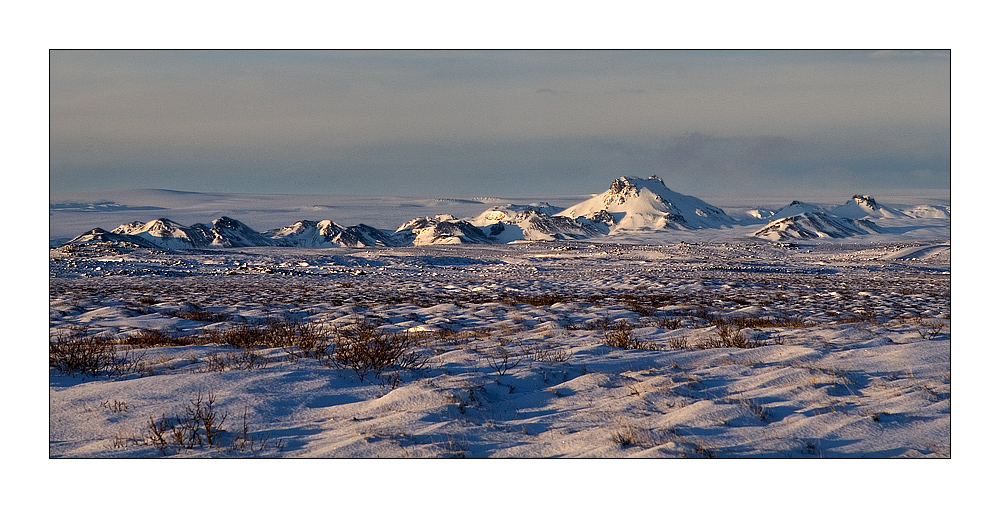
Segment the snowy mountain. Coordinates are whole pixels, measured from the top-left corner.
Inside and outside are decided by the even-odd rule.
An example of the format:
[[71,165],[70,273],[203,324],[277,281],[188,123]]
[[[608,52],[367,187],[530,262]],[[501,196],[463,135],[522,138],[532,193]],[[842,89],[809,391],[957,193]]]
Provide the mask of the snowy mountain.
[[774,212],[768,219],[774,221],[786,218],[805,213],[811,213],[826,212],[820,206],[795,200]]
[[921,219],[950,219],[951,215],[950,206],[944,205],[918,205],[904,210],[905,214],[911,217]]
[[[422,245],[445,244],[481,243],[495,243],[496,240],[479,228],[467,221],[456,219],[453,215],[441,214],[431,217],[415,218],[401,225],[396,231],[396,236],[403,244]],[[499,234],[504,227],[492,228]]]
[[580,239],[608,233],[607,227],[601,227],[586,219],[580,221],[564,216],[553,216],[552,213],[559,210],[544,203],[536,203],[531,205],[513,205],[497,206],[485,211],[469,222],[474,226],[485,227],[490,226],[489,235],[501,243],[522,240]]
[[112,230],[111,233],[139,238],[159,247],[169,249],[202,247],[211,245],[211,238],[208,233],[209,229],[202,224],[187,227],[165,218],[161,218],[144,223],[138,221],[120,225]]
[[214,220],[213,225],[209,232],[213,235],[211,245],[225,247],[245,247],[273,245],[272,241],[239,221],[226,217]]
[[212,227],[200,223],[189,226],[184,226],[165,218],[156,219],[146,223],[136,222],[123,224],[111,231],[115,234],[136,237],[159,247],[169,249],[183,249],[209,247],[244,247],[273,245],[270,240],[239,221],[224,216],[212,222]]
[[883,232],[877,225],[866,219],[854,219],[838,217],[819,211],[806,212],[771,221],[767,225],[752,234],[757,237],[776,241],[794,239],[839,238]]
[[668,189],[662,180],[654,175],[647,179],[632,177],[622,177],[613,181],[608,190],[603,193],[564,210],[555,215],[572,218],[585,217],[593,219],[596,215],[607,214],[613,218],[613,223],[610,227],[612,233],[617,231],[632,230],[693,229],[726,227],[732,225],[736,222],[722,210],[694,197],[681,194]]
[[870,218],[903,218],[908,216],[902,212],[879,204],[870,196],[866,195],[855,195],[843,205],[834,208],[829,212],[833,215],[853,219]]
[[746,209],[745,214],[749,217],[756,220],[762,220],[766,221],[771,220],[774,216],[776,212],[772,210],[761,208],[757,208],[753,209],[747,210]]
[[111,243],[124,244],[137,247],[147,248],[160,249],[158,245],[137,236],[112,233],[100,228],[95,228],[64,243],[63,245],[95,243]]
[[276,245],[309,248],[386,246],[394,246],[398,244],[392,237],[379,230],[363,224],[345,228],[330,220],[315,221],[303,220],[285,227],[268,231],[268,236]]

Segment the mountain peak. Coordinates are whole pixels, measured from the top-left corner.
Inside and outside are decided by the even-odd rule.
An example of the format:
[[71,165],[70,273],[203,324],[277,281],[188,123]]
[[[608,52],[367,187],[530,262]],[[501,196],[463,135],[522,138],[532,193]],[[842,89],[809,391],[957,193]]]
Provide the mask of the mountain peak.
[[611,184],[608,191],[556,214],[573,218],[590,216],[603,211],[615,219],[615,229],[686,229],[713,228],[731,225],[734,221],[721,210],[697,198],[681,194],[667,188],[661,178],[654,175],[648,178],[624,176],[615,179]]
[[857,203],[862,206],[864,206],[874,210],[880,207],[871,196],[865,195],[854,195],[852,199]]
[[899,211],[882,205],[876,202],[874,198],[868,195],[856,194],[844,204],[832,209],[831,213],[838,216],[856,219],[867,217],[888,218],[905,217],[906,215]]
[[656,175],[653,175],[648,178],[643,178],[632,176],[623,176],[614,180],[609,187],[609,192],[616,194],[626,193],[636,195],[639,189],[652,187],[655,193],[658,190],[668,190],[665,185],[664,181]]

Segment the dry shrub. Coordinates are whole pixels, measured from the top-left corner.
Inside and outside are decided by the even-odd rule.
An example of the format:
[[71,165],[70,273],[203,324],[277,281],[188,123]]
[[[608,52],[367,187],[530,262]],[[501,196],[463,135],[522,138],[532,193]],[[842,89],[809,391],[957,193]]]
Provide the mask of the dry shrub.
[[946,322],[938,322],[936,323],[931,323],[925,327],[921,326],[922,327],[917,328],[917,332],[923,340],[932,340],[936,338],[942,331],[946,326]]
[[715,318],[711,320],[710,324],[715,325],[730,325],[738,329],[749,328],[766,328],[785,327],[800,328],[808,326],[801,317],[787,314],[782,314],[774,317],[764,316],[730,317],[732,318]]
[[89,375],[95,377],[106,372],[107,367],[114,362],[116,355],[115,347],[111,338],[102,334],[92,335],[86,335],[82,330],[73,330],[66,332],[62,332],[57,336],[55,341],[50,343],[49,352],[50,367],[63,374],[74,374],[79,373],[85,376]]
[[330,339],[328,328],[322,324],[287,320],[272,319],[259,326],[247,324],[241,324],[223,331],[207,330],[203,332],[202,342],[223,344],[242,349],[265,348],[283,348],[289,353],[296,356],[320,358],[325,352]]
[[565,362],[569,360],[572,355],[568,349],[540,345],[528,349],[533,361],[546,362]]
[[227,413],[219,414],[215,408],[216,396],[213,391],[209,393],[207,401],[200,390],[195,399],[185,406],[185,415],[174,418],[169,418],[164,415],[158,420],[148,417],[146,440],[166,456],[170,445],[175,445],[179,448],[186,449],[201,447],[206,443],[210,447],[219,448],[219,434],[223,432],[222,425],[228,417]]
[[232,317],[228,314],[206,310],[192,304],[192,308],[162,312],[163,314],[183,319],[206,322],[213,322],[213,323],[230,321]]
[[122,447],[117,443],[128,444],[150,445],[155,447],[165,456],[173,452],[205,447],[229,453],[245,452],[258,453],[273,445],[280,451],[284,445],[281,440],[271,441],[269,433],[263,436],[254,436],[250,434],[247,419],[248,407],[244,408],[242,431],[231,437],[226,445],[223,438],[227,433],[222,427],[228,417],[228,413],[220,413],[215,409],[216,395],[210,391],[206,399],[199,390],[195,399],[186,404],[183,416],[170,418],[163,414],[160,419],[148,418],[146,432],[141,439],[132,438],[131,442],[125,443],[120,436],[116,436],[115,447]]
[[237,348],[242,348],[247,349],[257,347],[266,347],[268,343],[267,332],[266,328],[254,326],[246,324],[240,324],[235,327],[230,328],[216,334],[219,342]]
[[688,349],[690,346],[687,338],[682,336],[677,337],[673,337],[669,339],[669,347],[673,349]]
[[196,336],[179,336],[175,337],[162,330],[148,329],[142,329],[133,333],[118,341],[119,343],[139,347],[145,348],[167,346],[185,346],[199,343]]
[[228,370],[251,370],[264,368],[268,365],[269,360],[248,348],[240,348],[236,350],[223,353],[211,353],[204,359],[205,365],[198,371],[203,372],[224,372]]
[[315,323],[303,322],[291,320],[272,320],[267,322],[265,341],[267,347],[282,347],[287,352],[295,356],[320,358],[325,353],[329,340],[329,334],[325,326]]
[[760,341],[750,338],[738,327],[727,324],[718,324],[716,330],[717,337],[710,337],[706,339],[699,345],[702,349],[719,348],[741,348],[746,349],[759,347],[763,345]]
[[543,306],[550,306],[562,302],[568,301],[571,298],[567,295],[553,294],[547,294],[543,295],[523,295],[505,296],[502,300],[502,302],[513,307],[520,303],[528,304],[536,307]]
[[[247,419],[248,407],[244,407],[242,431],[233,437],[226,450],[229,453],[243,452],[258,453],[262,452],[272,443],[270,432],[262,436],[254,436],[250,434]],[[283,448],[284,443],[279,439],[273,443],[279,451]]]
[[677,329],[681,327],[682,322],[681,318],[675,317],[664,316],[657,319],[654,323],[659,327],[672,330]]
[[[353,369],[362,382],[369,373],[374,373],[378,377],[391,370],[416,369],[426,364],[427,358],[417,349],[423,345],[420,337],[405,333],[387,333],[380,329],[375,322],[365,317],[357,317],[352,325],[342,328],[336,328],[334,336],[334,352],[328,356],[333,364]],[[398,383],[398,376],[394,379]]]
[[657,350],[660,348],[655,344],[641,340],[634,336],[634,325],[630,322],[626,320],[618,320],[604,332],[604,339],[603,344],[613,347],[628,349],[638,349]]
[[120,355],[112,336],[106,332],[88,336],[82,328],[59,333],[54,342],[50,342],[49,351],[50,367],[64,374],[91,376],[107,375],[116,379],[132,374],[142,375],[148,372],[148,366],[144,358],[146,354],[128,346],[123,348]]
[[488,365],[501,376],[505,374],[508,370],[515,368],[527,356],[523,347],[521,347],[519,352],[508,346],[506,342],[498,342],[495,346],[482,350]]

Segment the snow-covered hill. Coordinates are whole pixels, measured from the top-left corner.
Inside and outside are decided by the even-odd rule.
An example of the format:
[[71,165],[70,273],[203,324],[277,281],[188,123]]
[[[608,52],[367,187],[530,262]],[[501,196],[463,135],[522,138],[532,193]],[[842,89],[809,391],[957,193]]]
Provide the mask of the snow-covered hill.
[[227,217],[223,217],[212,222],[214,226],[209,230],[213,235],[211,244],[215,246],[230,247],[245,247],[271,245],[272,241],[241,222]]
[[841,205],[831,210],[830,213],[839,217],[854,219],[869,218],[904,218],[908,216],[900,211],[892,208],[886,207],[876,202],[871,196],[865,195],[855,195],[843,205]]
[[184,226],[166,218],[157,219],[146,223],[134,222],[123,224],[114,229],[111,233],[139,238],[159,247],[169,249],[184,249],[208,247],[244,247],[273,245],[269,239],[239,221],[224,216],[213,221],[212,226],[199,223],[191,226]]
[[285,227],[268,231],[268,235],[276,245],[295,247],[314,248],[343,247],[395,246],[398,242],[390,236],[378,229],[362,224],[346,228],[330,220],[314,221],[302,220]]
[[109,243],[124,244],[131,247],[150,248],[160,248],[159,245],[155,244],[140,237],[108,232],[100,228],[95,228],[68,241],[63,245],[95,243]]
[[869,220],[837,217],[824,212],[805,212],[795,215],[771,221],[764,227],[754,232],[753,236],[776,241],[794,239],[839,238],[882,232],[882,229]]
[[607,227],[601,228],[588,219],[578,221],[565,216],[552,216],[558,209],[544,203],[536,203],[529,205],[513,205],[497,206],[485,211],[469,222],[477,227],[490,227],[490,236],[495,237],[497,241],[504,243],[521,240],[579,239],[596,236],[607,233]]
[[735,221],[722,210],[694,197],[678,193],[667,188],[662,179],[654,175],[646,179],[634,177],[621,177],[612,182],[609,189],[603,193],[564,210],[556,215],[572,218],[582,217],[593,218],[595,214],[607,213],[615,220],[611,228],[611,233],[627,230],[649,230],[717,228],[734,225]]
[[904,213],[910,217],[924,219],[924,218],[937,219],[950,219],[951,215],[951,211],[950,206],[944,205],[919,205],[905,209]]
[[206,247],[212,244],[207,228],[202,223],[187,227],[166,218],[161,218],[144,223],[137,221],[121,225],[113,229],[112,233],[120,235],[126,235],[140,238],[159,247],[168,249]]
[[[396,236],[400,239],[402,244],[421,245],[448,244],[477,243],[493,243],[497,241],[489,235],[467,221],[456,219],[453,215],[442,214],[431,217],[415,218],[401,225],[396,231]],[[497,233],[503,229],[498,228]]]
[[796,200],[774,212],[772,216],[768,218],[770,221],[774,221],[786,218],[805,213],[811,213],[824,212],[823,208],[817,205]]

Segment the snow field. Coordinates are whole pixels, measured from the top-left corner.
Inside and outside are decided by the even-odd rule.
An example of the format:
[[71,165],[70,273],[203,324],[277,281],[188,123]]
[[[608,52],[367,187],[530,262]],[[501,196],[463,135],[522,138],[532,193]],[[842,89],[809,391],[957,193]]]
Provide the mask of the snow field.
[[[302,357],[295,348],[254,348],[258,367],[213,369],[213,362],[240,351],[218,341],[140,348],[142,367],[121,377],[50,373],[50,457],[950,457],[950,274],[938,244],[866,246],[817,245],[791,249],[778,245],[745,243],[643,246],[563,243],[555,245],[413,248],[369,250],[248,249],[214,252],[53,252],[50,264],[50,329],[53,339],[78,327],[121,340],[142,330],[160,330],[174,337],[198,337],[273,320],[292,320],[345,329],[365,315],[387,334],[406,333],[421,340],[413,349],[427,361],[417,369],[393,369],[361,379],[353,369],[323,357]],[[200,393],[225,420],[216,447],[171,445],[162,450],[150,443],[150,421],[170,420],[178,425]],[[604,344],[623,321],[630,337],[647,349],[625,349]],[[750,348],[716,347],[725,327],[737,330]]]

